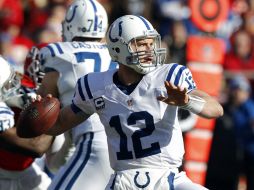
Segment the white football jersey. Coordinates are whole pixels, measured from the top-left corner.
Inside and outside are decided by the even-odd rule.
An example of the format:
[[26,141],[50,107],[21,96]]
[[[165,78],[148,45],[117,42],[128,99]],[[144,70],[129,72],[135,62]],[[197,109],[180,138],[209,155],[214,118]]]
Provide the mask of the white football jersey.
[[5,104],[7,103],[1,102],[0,103],[0,132],[2,132],[9,129],[10,127],[11,129],[14,125],[14,112]]
[[178,108],[157,100],[157,96],[162,95],[167,96],[167,92],[163,82],[166,80],[174,84],[183,88],[187,88],[189,92],[196,88],[191,72],[186,67],[176,64],[165,64],[148,74],[144,76],[131,94],[127,95],[120,90],[113,82],[113,75],[118,70],[112,70],[101,73],[92,73],[80,78],[77,84],[72,106],[74,112],[82,111],[89,114],[98,113],[101,120],[104,125],[107,134],[111,167],[116,170],[123,170],[143,167],[154,168],[173,168],[178,167],[182,164],[182,160],[184,152],[184,147],[181,129],[178,122],[177,111]]
[[[57,83],[59,94],[59,98],[62,106],[70,105],[73,94],[75,89],[75,85],[78,79],[88,73],[93,72],[98,72],[105,71],[109,69],[116,68],[117,64],[112,62],[107,48],[105,44],[97,42],[60,42],[56,43],[52,43],[40,50],[40,54],[43,66],[47,69],[51,69],[56,70],[59,74],[59,78]],[[79,127],[74,128],[72,131],[73,138],[75,142],[78,138],[78,137],[86,132],[93,131],[98,131],[103,130],[103,126],[99,120],[98,115],[94,114],[84,123]]]

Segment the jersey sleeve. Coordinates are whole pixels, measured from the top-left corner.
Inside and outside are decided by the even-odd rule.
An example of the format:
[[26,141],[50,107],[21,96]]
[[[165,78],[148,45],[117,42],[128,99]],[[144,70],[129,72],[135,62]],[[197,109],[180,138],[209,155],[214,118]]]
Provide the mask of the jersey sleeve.
[[1,102],[0,107],[0,132],[4,132],[4,131],[9,129],[13,127],[14,127],[14,113],[6,104],[2,104]]
[[60,43],[51,43],[41,49],[40,52],[40,56],[42,67],[43,68],[45,72],[54,71],[58,71],[62,64],[64,60],[71,60],[70,55],[69,53],[65,53],[64,51],[65,51],[63,47],[62,47]]
[[92,103],[91,102],[91,97],[90,99],[91,94],[88,83],[87,79],[88,75],[84,75],[86,76],[79,78],[76,84],[74,96],[73,95],[71,107],[74,113],[78,113],[82,111],[83,112],[87,114],[91,114],[95,113],[95,111]]
[[182,88],[186,88],[187,89],[187,93],[191,92],[192,90],[196,89],[196,84],[194,80],[193,79],[191,71],[186,67],[185,66],[174,63],[175,64],[171,64],[171,66],[167,75],[167,76],[166,80],[170,82],[176,86],[178,86]]

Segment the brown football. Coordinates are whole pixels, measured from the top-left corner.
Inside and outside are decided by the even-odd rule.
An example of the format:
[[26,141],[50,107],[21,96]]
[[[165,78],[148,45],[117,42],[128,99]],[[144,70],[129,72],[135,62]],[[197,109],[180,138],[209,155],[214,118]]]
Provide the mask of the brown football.
[[52,98],[47,97],[46,98],[42,98],[42,100],[33,102],[25,108],[22,111],[18,119],[16,126],[17,130],[17,134],[19,137],[26,138],[31,138],[39,136],[44,133],[52,127],[55,123],[59,114],[60,110],[60,103],[57,98],[51,97]]

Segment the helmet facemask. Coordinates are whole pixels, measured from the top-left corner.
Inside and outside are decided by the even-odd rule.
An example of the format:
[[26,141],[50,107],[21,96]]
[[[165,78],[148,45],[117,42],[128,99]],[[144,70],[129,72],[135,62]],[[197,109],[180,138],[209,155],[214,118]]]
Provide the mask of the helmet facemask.
[[47,44],[41,44],[41,47],[37,46],[39,47],[34,46],[29,52],[26,59],[25,64],[25,75],[30,78],[32,82],[35,87],[35,89],[38,89],[42,82],[43,76],[44,78],[45,72],[43,71],[43,67],[41,63],[42,61],[39,54],[40,48],[44,47]]
[[3,85],[1,89],[1,100],[4,101],[16,95],[19,88],[20,88],[21,84],[21,76],[20,76],[16,73],[15,72],[12,67],[11,69],[11,73],[8,79]]
[[[141,74],[146,74],[150,72],[155,69],[159,65],[163,65],[166,58],[166,48],[161,48],[161,41],[160,34],[155,30],[150,22],[143,17],[139,16],[131,15],[126,15],[119,18],[112,23],[106,37],[108,49],[113,61],[117,61],[119,64],[122,64],[132,68],[132,69]],[[148,42],[144,42],[143,45],[138,42],[143,41],[148,41],[152,39],[152,43]],[[144,45],[143,49],[138,49],[142,47]]]
[[[130,41],[128,45],[128,48],[130,56],[126,56],[126,65],[131,67],[137,72],[142,74],[146,74],[152,71],[159,65],[160,65],[164,64],[166,56],[166,50],[165,48],[161,48],[161,42],[160,37],[159,35],[156,35],[152,36],[146,36],[135,38]],[[142,48],[143,44],[142,43],[143,41],[151,39],[151,44],[150,48]]]

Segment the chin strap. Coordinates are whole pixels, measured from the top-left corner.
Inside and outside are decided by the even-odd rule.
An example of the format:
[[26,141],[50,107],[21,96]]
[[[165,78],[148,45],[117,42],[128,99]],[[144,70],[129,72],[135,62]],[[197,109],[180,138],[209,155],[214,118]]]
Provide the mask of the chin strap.
[[206,104],[205,100],[200,97],[192,95],[189,95],[189,100],[187,104],[183,106],[180,106],[180,108],[191,111],[192,112],[196,114],[199,114],[203,109],[205,102]]

